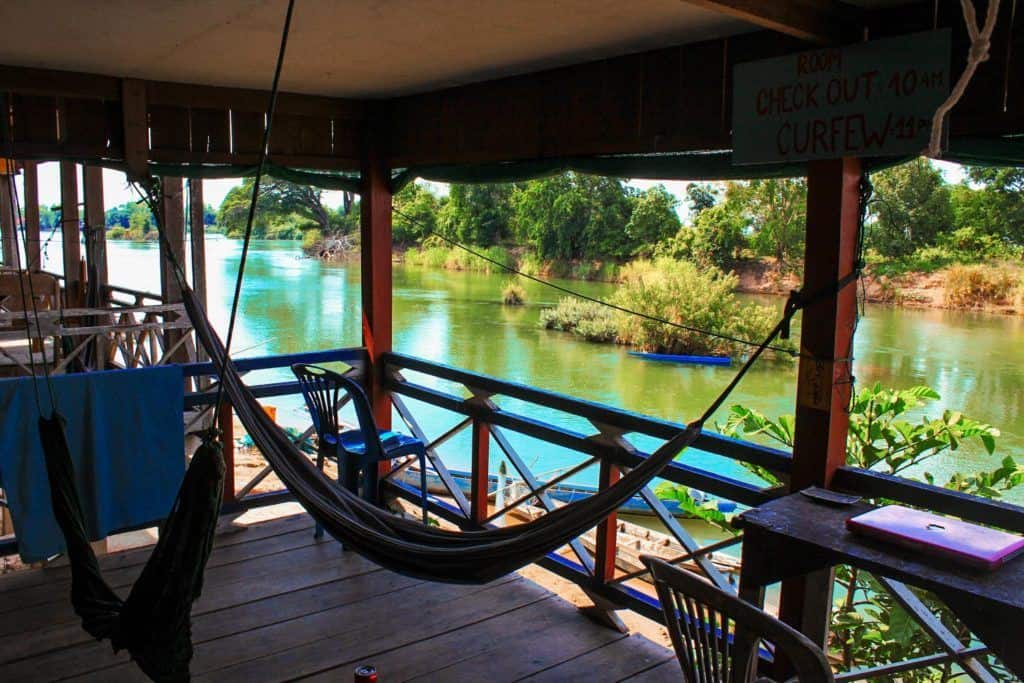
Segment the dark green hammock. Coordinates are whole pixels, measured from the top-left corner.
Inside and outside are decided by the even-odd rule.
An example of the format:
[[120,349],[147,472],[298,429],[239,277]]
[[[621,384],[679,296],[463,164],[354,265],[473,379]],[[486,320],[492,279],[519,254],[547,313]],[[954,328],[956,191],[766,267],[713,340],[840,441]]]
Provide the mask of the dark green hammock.
[[192,653],[190,612],[192,604],[201,594],[204,570],[210,554],[221,503],[225,470],[220,444],[208,433],[192,458],[171,511],[161,527],[157,544],[127,599],[122,600],[104,580],[86,532],[82,507],[76,490],[74,472],[62,416],[55,412],[51,418],[40,417],[38,426],[45,455],[53,512],[65,539],[72,577],[71,600],[85,630],[96,639],[109,639],[115,651],[126,649],[144,673],[156,681],[188,681]]

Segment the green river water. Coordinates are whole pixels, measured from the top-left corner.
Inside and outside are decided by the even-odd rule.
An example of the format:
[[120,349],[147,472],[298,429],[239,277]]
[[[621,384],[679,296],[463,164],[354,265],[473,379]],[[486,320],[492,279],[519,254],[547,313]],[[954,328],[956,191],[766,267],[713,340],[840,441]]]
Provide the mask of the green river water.
[[[581,342],[566,334],[537,328],[538,310],[557,301],[559,293],[527,281],[527,306],[513,308],[501,306],[499,295],[507,276],[395,266],[394,277],[394,347],[396,351],[682,423],[697,416],[726,383],[736,369],[680,366],[648,362],[628,356],[622,347]],[[997,426],[1003,432],[994,457],[972,443],[927,465],[942,481],[952,472],[989,468],[1006,455],[1024,456],[1024,318],[944,311],[868,306],[857,332],[854,368],[858,383],[880,381],[895,388],[927,383],[942,395],[941,404]],[[358,264],[331,264],[302,258],[297,242],[256,242],[250,254],[234,350],[241,357],[360,345],[360,289]],[[796,364],[766,361],[750,373],[727,404],[743,403],[772,415],[793,412]],[[159,292],[156,245],[114,241],[109,244],[110,278],[113,284]],[[212,237],[207,244],[210,315],[223,333],[241,246],[238,241]],[[514,442],[535,472],[547,472],[579,462],[579,456],[524,437]],[[499,400],[502,407],[589,433],[593,431],[585,423],[554,412]],[[412,401],[413,410],[430,435],[437,436],[458,419]],[[749,476],[732,462],[696,451],[686,455],[687,461],[740,477]],[[468,433],[442,450],[451,468],[465,467],[468,462]],[[303,422],[300,400],[276,399],[283,422]],[[614,284],[571,282],[564,285],[595,296],[610,296]],[[48,245],[48,269],[59,269],[59,242]],[[288,378],[287,370],[250,375],[252,382]],[[587,470],[576,479],[591,484],[597,472]],[[761,302],[781,309],[781,299],[761,297]],[[646,448],[657,444],[640,439],[635,443]]]

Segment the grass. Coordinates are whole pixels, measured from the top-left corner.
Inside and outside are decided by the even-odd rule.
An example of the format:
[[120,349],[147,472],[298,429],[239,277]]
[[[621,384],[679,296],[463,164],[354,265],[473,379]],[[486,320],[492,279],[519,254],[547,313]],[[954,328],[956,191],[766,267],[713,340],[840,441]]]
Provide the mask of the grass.
[[[405,262],[411,265],[452,270],[492,273],[504,270],[497,265],[459,248],[439,245],[425,245],[421,247],[409,248],[405,253]],[[512,266],[512,260],[507,250],[497,246],[475,248],[474,250],[494,261]]]
[[998,267],[983,265],[970,265],[968,266],[954,266],[948,269],[945,280],[945,305],[955,308],[979,308],[989,305],[1010,305],[1019,294],[1021,286],[1020,271],[1006,267]]
[[526,300],[526,293],[524,288],[513,278],[508,281],[504,287],[502,293],[502,300],[503,304],[513,306],[519,306],[524,304]]

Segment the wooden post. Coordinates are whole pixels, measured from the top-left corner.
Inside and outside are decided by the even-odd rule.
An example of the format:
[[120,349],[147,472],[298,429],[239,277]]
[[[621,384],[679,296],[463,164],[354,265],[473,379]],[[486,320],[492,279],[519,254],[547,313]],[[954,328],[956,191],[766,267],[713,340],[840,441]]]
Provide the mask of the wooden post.
[[148,177],[148,165],[149,137],[146,86],[144,81],[136,79],[123,79],[121,85],[124,150],[126,173],[129,180],[138,181]]
[[160,269],[161,295],[165,303],[177,303],[182,301],[182,292],[176,276],[173,264],[175,260],[183,269],[185,262],[184,216],[182,179],[174,177],[162,177],[161,182],[161,196],[164,225],[162,226],[165,239],[160,240]]
[[77,168],[76,163],[69,161],[60,161],[61,202],[61,225],[63,249],[63,270],[65,278],[65,306],[70,307],[80,307],[83,303],[83,283],[80,275],[81,265],[80,220]]
[[489,515],[488,505],[489,473],[489,455],[490,433],[488,424],[478,419],[474,418],[472,425],[471,484],[470,499],[472,521],[481,525]]
[[84,172],[85,220],[86,257],[90,273],[96,278],[96,282],[90,284],[97,293],[97,304],[102,307],[106,305],[109,298],[108,281],[108,268],[105,231],[105,215],[102,168],[97,166],[86,166]]
[[188,180],[190,224],[190,235],[192,282],[192,287],[198,299],[205,308],[207,304],[206,283],[206,264],[203,183],[202,179],[194,178]]
[[[614,578],[616,567],[615,563],[617,554],[617,513],[613,513],[598,524],[596,532],[595,557],[595,577],[598,582],[604,583]],[[620,470],[614,465],[603,459],[600,464],[598,490],[603,491],[617,482],[620,477]]]
[[390,186],[390,171],[386,163],[371,151],[364,160],[362,169],[363,187],[360,205],[361,231],[362,328],[363,345],[367,348],[370,366],[367,371],[366,388],[378,428],[391,429],[391,407],[384,385],[381,356],[392,349],[392,197]]
[[[796,491],[811,486],[828,486],[836,469],[845,464],[847,439],[853,333],[856,319],[856,286],[853,282],[837,294],[821,297],[804,310],[801,328],[801,358],[799,363],[791,490]],[[807,222],[803,292],[808,296],[833,286],[856,268],[860,207],[861,164],[857,158],[811,162],[808,167]],[[833,578],[832,571],[811,574],[805,579],[784,582],[780,600],[780,617],[824,647],[828,635]]]
[[15,191],[13,169],[11,168],[12,174],[0,174],[0,240],[2,247],[3,265],[11,267],[18,267],[20,263],[18,248],[17,230],[18,218],[15,214],[15,209],[13,201]]
[[40,217],[38,190],[38,175],[37,162],[27,160],[24,164],[23,177],[23,195],[26,238],[28,250],[26,268],[37,272],[42,267],[41,258]]

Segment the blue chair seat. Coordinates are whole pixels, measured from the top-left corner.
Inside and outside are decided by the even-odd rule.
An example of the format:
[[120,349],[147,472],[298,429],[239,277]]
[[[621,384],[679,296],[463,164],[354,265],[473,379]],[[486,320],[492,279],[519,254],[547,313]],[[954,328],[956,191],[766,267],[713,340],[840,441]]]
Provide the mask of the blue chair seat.
[[[426,445],[418,439],[398,432],[376,429],[368,399],[363,390],[353,379],[314,365],[296,364],[291,368],[300,382],[301,390],[317,432],[319,442],[316,465],[322,470],[327,458],[337,462],[339,483],[358,495],[362,478],[362,497],[376,503],[377,491],[377,463],[405,456],[414,456],[419,460],[423,519],[427,520],[426,465]],[[339,409],[344,403],[346,395],[353,401],[359,428],[342,431],[338,416]],[[316,524],[316,537],[322,536],[322,527]]]

